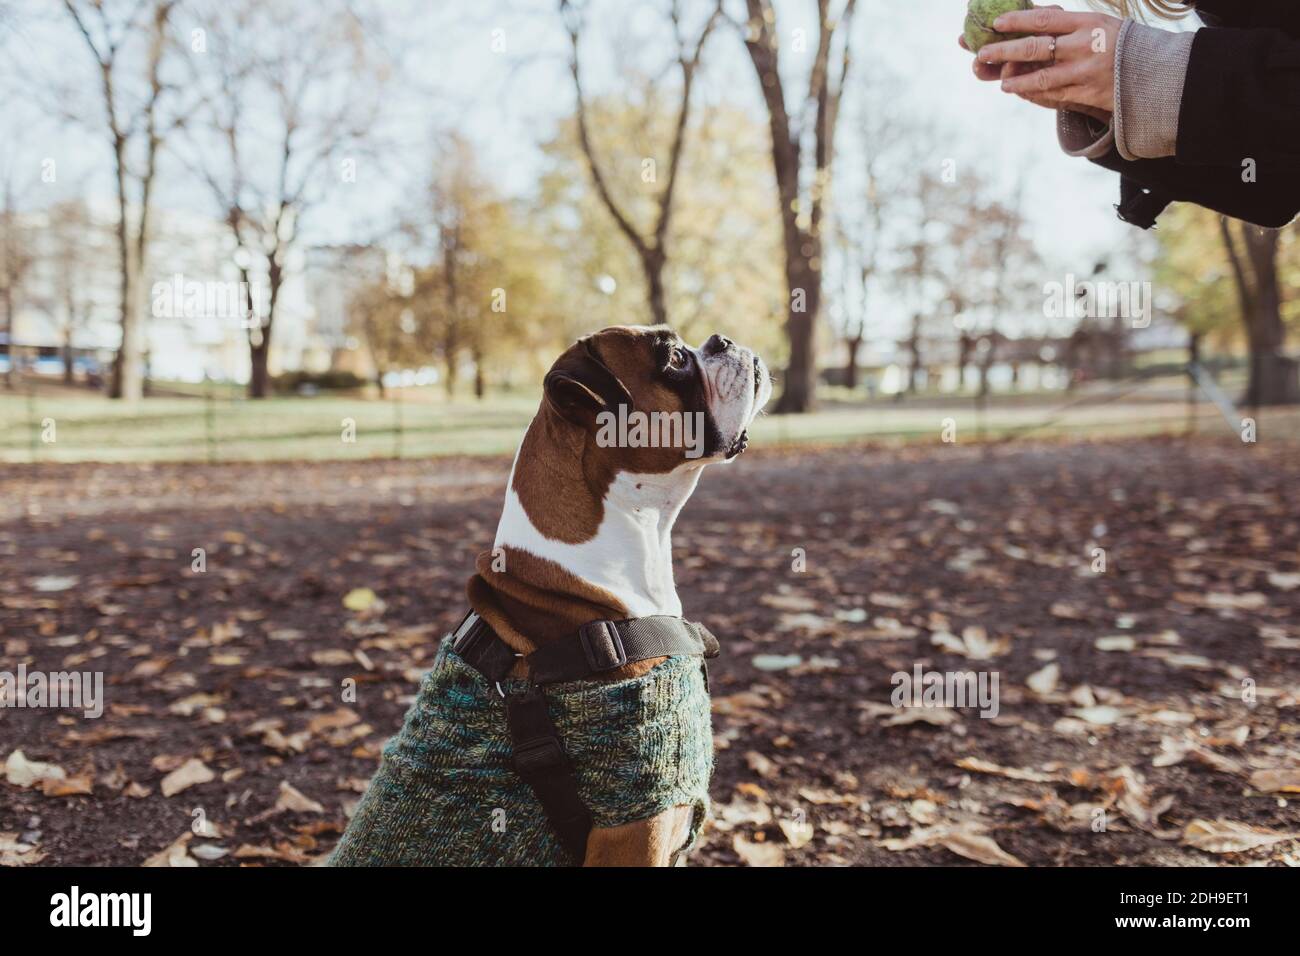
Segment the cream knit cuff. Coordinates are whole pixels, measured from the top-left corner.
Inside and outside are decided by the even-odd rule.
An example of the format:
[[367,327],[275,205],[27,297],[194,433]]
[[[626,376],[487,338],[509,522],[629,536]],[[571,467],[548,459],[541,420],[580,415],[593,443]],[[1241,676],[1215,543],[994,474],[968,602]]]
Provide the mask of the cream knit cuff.
[[1165,31],[1126,19],[1118,36],[1115,63],[1115,107],[1113,125],[1116,148],[1125,160],[1150,159],[1172,156],[1176,151],[1179,117],[1188,65],[1195,33]]

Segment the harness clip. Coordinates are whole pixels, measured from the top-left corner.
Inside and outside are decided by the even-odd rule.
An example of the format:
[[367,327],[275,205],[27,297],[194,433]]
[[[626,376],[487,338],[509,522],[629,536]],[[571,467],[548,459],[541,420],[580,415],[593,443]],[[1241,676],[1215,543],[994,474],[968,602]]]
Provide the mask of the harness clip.
[[579,636],[587,661],[593,672],[597,673],[614,669],[627,663],[627,654],[615,625],[612,621],[593,621],[579,627]]

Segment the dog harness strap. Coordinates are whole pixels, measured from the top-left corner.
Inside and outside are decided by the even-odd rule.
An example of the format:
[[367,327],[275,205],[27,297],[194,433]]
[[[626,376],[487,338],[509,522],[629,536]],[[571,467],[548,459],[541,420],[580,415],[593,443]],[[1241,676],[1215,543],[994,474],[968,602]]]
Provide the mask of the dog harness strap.
[[522,690],[513,690],[505,697],[507,722],[512,741],[514,769],[534,792],[563,846],[579,864],[583,861],[592,824],[591,816],[578,791],[577,781],[549,714],[546,698],[540,688],[531,684]]
[[675,617],[659,615],[620,621],[594,621],[581,626],[574,637],[545,645],[526,657],[530,676],[539,685],[586,679],[628,664],[659,657],[682,656],[714,657],[718,652],[717,641],[707,629]]
[[[544,684],[584,680],[625,665],[659,657],[682,656],[716,657],[720,651],[718,641],[705,626],[670,616],[659,615],[619,621],[596,621],[583,625],[572,637],[546,645],[526,657],[530,677],[535,683]],[[470,612],[453,634],[453,650],[492,683],[504,680],[516,662],[517,655],[476,612]]]

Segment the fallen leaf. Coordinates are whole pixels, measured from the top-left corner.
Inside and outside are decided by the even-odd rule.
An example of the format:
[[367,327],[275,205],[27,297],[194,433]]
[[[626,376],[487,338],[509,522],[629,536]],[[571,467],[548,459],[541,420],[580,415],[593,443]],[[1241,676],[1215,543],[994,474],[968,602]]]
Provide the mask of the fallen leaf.
[[1130,635],[1112,635],[1097,638],[1094,644],[1097,650],[1108,652],[1131,652],[1137,649],[1137,641]]
[[193,847],[190,852],[193,856],[205,861],[213,861],[224,857],[230,854],[229,850],[223,847],[213,844],[200,844]]
[[1026,867],[1025,863],[1005,851],[990,837],[959,830],[940,841],[941,845],[956,854],[983,864],[1013,867]]
[[89,772],[76,775],[66,776],[60,779],[48,779],[42,780],[40,786],[42,793],[46,796],[57,797],[77,795],[87,795],[93,793],[93,778]]
[[975,772],[1006,777],[1012,779],[1029,782],[1054,782],[1060,780],[1060,774],[1050,774],[1035,770],[1006,767],[974,757],[966,757],[956,762],[956,766]]
[[370,588],[356,588],[348,592],[344,597],[342,603],[346,609],[356,612],[363,612],[372,608],[378,599],[377,593]]
[[1093,726],[1109,726],[1115,724],[1124,716],[1125,712],[1116,707],[1107,704],[1076,709],[1069,712],[1074,716]]
[[740,834],[735,834],[733,838],[733,849],[745,864],[752,867],[783,867],[785,863],[785,849],[779,845],[766,842],[759,843],[750,841]]
[[753,656],[751,663],[757,670],[770,672],[790,670],[800,665],[803,661],[802,655],[787,655],[761,654]]
[[1263,792],[1270,793],[1277,792],[1300,793],[1300,768],[1288,768],[1284,769],[1266,769],[1253,772],[1249,779],[1251,788]]
[[838,793],[830,790],[806,787],[802,787],[797,791],[802,798],[815,805],[831,805],[854,806],[860,802],[860,798],[852,794]]
[[786,594],[766,594],[759,599],[759,603],[782,611],[793,612],[804,612],[815,611],[819,606],[818,602],[805,596],[785,593]]
[[891,717],[881,721],[881,726],[903,726],[918,723],[924,723],[936,726],[946,726],[957,721],[957,714],[952,709],[946,708],[909,707],[901,709]]
[[750,751],[745,754],[745,760],[748,767],[764,779],[774,779],[778,773],[778,768],[776,764],[764,755],[756,751]]
[[773,820],[771,808],[767,804],[754,800],[745,800],[737,798],[726,804],[720,804],[714,807],[714,826],[718,829],[724,831],[743,825],[765,826]]
[[187,847],[194,834],[187,831],[171,844],[146,859],[141,865],[145,867],[197,867],[199,863],[188,854]]
[[314,813],[324,813],[325,809],[323,805],[307,797],[286,781],[282,781],[279,788],[279,795],[274,809],[279,812]]
[[1174,798],[1171,794],[1157,799],[1141,775],[1128,766],[1122,766],[1104,779],[1102,786],[1111,795],[1121,813],[1136,826],[1148,832],[1154,832],[1158,829],[1160,817],[1172,807]]
[[181,716],[189,717],[199,710],[220,704],[224,700],[220,695],[206,693],[196,693],[172,702],[167,708],[169,713]]
[[345,666],[350,665],[355,661],[351,652],[341,649],[322,649],[311,653],[312,662],[320,666]]
[[1026,680],[1026,685],[1037,694],[1045,696],[1055,692],[1060,676],[1060,668],[1057,663],[1053,662],[1030,675]]
[[31,583],[34,590],[45,593],[52,593],[66,591],[76,586],[79,580],[77,576],[48,575],[33,579]]
[[349,708],[344,707],[327,714],[322,714],[315,717],[308,723],[307,731],[313,735],[324,731],[345,728],[353,725],[359,722],[360,718],[357,713]]
[[1300,833],[1284,833],[1220,818],[1214,821],[1196,819],[1189,823],[1184,832],[1184,843],[1207,852],[1218,854],[1236,853],[1300,838]]
[[948,632],[939,632],[932,634],[931,640],[932,644],[973,660],[987,660],[1007,654],[1011,648],[1010,638],[989,639],[986,629],[979,626],[973,625],[964,628],[960,639]]
[[17,832],[0,832],[0,867],[17,867],[38,864],[45,858],[45,854],[37,849],[34,844],[21,841]]
[[881,841],[881,845],[886,849],[897,852],[935,845],[939,845],[958,855],[984,864],[1017,867],[1026,866],[1023,862],[1002,850],[993,839],[983,835],[984,825],[977,823],[961,823],[918,828],[906,838],[899,839],[895,838]]
[[202,761],[192,757],[175,770],[165,776],[161,783],[161,791],[164,797],[170,797],[192,786],[209,782],[215,779],[215,774]]
[[919,824],[930,825],[937,823],[939,819],[939,808],[935,802],[927,799],[918,799],[910,802],[907,808],[908,815]]
[[33,786],[44,786],[47,782],[51,783],[64,780],[67,775],[63,768],[55,764],[28,760],[21,750],[15,750],[8,757],[5,764],[5,777],[8,783],[23,788],[29,788]]
[[308,856],[288,843],[283,841],[274,847],[247,845],[242,845],[234,851],[234,856],[239,859],[258,858],[268,858],[301,864],[308,861]]
[[778,819],[778,825],[791,849],[799,849],[811,842],[814,835],[814,827],[809,821],[786,818]]

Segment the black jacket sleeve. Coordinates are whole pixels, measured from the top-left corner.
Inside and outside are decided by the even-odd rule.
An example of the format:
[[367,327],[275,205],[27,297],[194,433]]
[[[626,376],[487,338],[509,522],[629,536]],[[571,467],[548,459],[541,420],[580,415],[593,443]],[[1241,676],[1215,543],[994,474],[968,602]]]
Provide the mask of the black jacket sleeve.
[[1240,166],[1199,166],[1182,164],[1177,158],[1126,161],[1113,148],[1108,155],[1096,161],[1101,166],[1119,172],[1122,177],[1121,202],[1118,208],[1121,218],[1142,228],[1150,228],[1161,211],[1172,201],[1192,202],[1228,216],[1269,228],[1280,228],[1291,222],[1300,212],[1300,165],[1260,161],[1253,170],[1254,181],[1248,181],[1247,170]]
[[1193,42],[1181,107],[1175,157],[1156,160],[1126,161],[1114,150],[1096,163],[1122,174],[1120,217],[1145,229],[1154,225],[1156,216],[1172,201],[1191,202],[1261,226],[1281,229],[1300,213],[1300,24],[1300,4],[1238,0],[1221,4],[1217,0],[1196,5],[1210,27],[1199,31]]
[[1300,42],[1280,30],[1209,28],[1198,31],[1193,42],[1180,112],[1176,157],[1180,163],[1240,166],[1245,160],[1277,160],[1300,165]]

